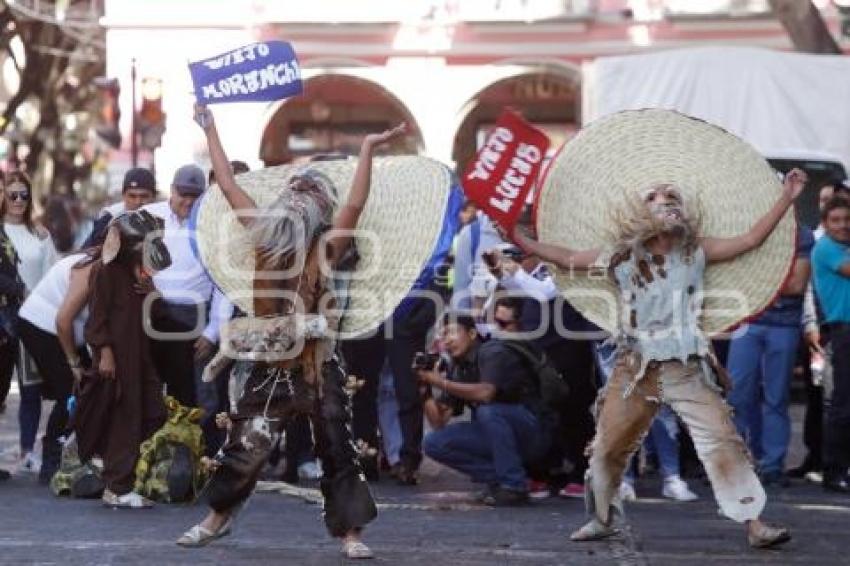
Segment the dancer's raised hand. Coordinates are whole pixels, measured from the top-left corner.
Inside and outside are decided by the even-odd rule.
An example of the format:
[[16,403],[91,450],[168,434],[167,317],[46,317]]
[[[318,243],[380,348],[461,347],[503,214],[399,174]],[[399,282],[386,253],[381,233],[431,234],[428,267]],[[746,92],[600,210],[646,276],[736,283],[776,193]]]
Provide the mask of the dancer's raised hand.
[[786,174],[783,184],[784,193],[793,201],[800,195],[808,180],[808,176],[802,169],[794,168]]
[[368,134],[364,139],[364,143],[368,143],[374,147],[383,144],[407,134],[408,130],[407,123],[402,121],[399,125],[380,133]]
[[214,124],[214,118],[211,110],[207,106],[196,103],[194,105],[194,111],[193,120],[205,131],[209,130]]

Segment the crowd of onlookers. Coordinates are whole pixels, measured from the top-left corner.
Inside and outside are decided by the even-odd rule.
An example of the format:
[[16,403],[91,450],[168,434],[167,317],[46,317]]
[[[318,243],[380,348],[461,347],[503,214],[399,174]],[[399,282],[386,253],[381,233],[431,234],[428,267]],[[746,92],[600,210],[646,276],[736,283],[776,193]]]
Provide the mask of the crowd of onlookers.
[[[615,362],[613,341],[562,298],[547,265],[502,239],[488,218],[468,202],[460,213],[461,228],[426,292],[409,296],[390,322],[369,336],[339,344],[348,371],[362,383],[353,396],[352,431],[367,479],[375,481],[386,475],[403,485],[418,484],[423,455],[461,472],[482,485],[481,502],[506,506],[548,496],[583,497],[588,444],[594,434],[593,405]],[[139,365],[162,382],[165,392],[185,407],[199,407],[206,455],[213,456],[225,439],[215,417],[228,409],[227,379],[207,384],[200,378],[204,367],[216,351],[220,325],[238,313],[213,283],[192,247],[191,210],[214,180],[193,164],[176,170],[166,200],[157,202],[156,180],[148,169],[131,169],[123,179],[121,200],[87,222],[72,201],[60,198],[46,205],[41,221],[35,219],[32,185],[24,173],[6,173],[0,205],[0,404],[3,408],[14,375],[19,386],[20,472],[33,472],[46,484],[60,468],[74,408],[69,402],[85,374],[129,371],[109,353],[123,340],[139,341]],[[726,398],[735,411],[735,422],[753,454],[762,481],[768,486],[786,486],[790,477],[802,477],[838,491],[850,492],[847,471],[850,460],[850,357],[850,263],[844,263],[850,238],[850,189],[840,184],[820,187],[822,222],[814,231],[799,225],[795,264],[774,304],[716,348],[733,381]],[[158,292],[150,311],[152,333],[134,338],[92,321],[107,307],[117,317],[132,309],[101,275],[111,227],[121,216],[143,210],[158,221],[171,266],[152,275],[128,268],[125,294]],[[619,489],[622,499],[634,499],[637,475],[658,472],[663,496],[682,502],[698,499],[685,480],[701,473],[687,434],[670,409],[661,409]],[[294,418],[265,472],[267,478],[293,482],[321,477],[321,462],[314,457],[309,419]],[[806,409],[804,438],[808,453],[801,467],[785,469],[791,431],[789,400],[794,378],[805,383]],[[121,474],[104,474],[105,490],[113,503],[141,506],[133,497],[132,464],[124,461]],[[133,446],[113,458],[138,457],[138,444],[156,428],[139,425],[139,431],[125,431]],[[121,422],[150,420],[150,409],[135,404]],[[43,403],[52,402],[40,449],[36,451]],[[521,229],[533,229],[530,212],[520,218]],[[235,173],[248,170],[243,163],[233,162]]]

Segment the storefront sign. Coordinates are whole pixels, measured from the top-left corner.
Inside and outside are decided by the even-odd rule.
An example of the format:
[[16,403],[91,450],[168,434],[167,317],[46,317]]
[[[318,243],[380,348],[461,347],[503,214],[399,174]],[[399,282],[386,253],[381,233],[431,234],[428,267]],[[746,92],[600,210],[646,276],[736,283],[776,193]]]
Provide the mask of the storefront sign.
[[197,101],[201,104],[252,101],[274,101],[300,94],[303,90],[300,68],[294,51],[290,43],[279,41],[270,41],[251,44],[202,61],[189,64]]
[[532,126],[516,113],[505,109],[474,160],[465,172],[463,184],[466,195],[494,220],[510,231],[517,221],[526,199],[540,172],[549,144],[546,134]]

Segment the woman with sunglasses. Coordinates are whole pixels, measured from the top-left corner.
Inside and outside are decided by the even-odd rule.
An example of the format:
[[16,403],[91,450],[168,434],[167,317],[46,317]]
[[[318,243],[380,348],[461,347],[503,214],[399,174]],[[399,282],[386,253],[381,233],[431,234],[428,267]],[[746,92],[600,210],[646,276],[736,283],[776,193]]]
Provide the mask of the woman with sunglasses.
[[[24,284],[27,294],[31,291],[56,260],[57,254],[50,234],[33,220],[32,185],[28,176],[22,172],[8,173],[0,205],[0,216],[2,220],[2,228],[18,256],[18,272]],[[34,370],[34,366],[22,347],[18,367],[21,395],[19,414],[21,458],[21,469],[36,472],[41,468],[39,459],[33,452],[41,414],[41,397],[52,398],[50,390],[43,390]],[[46,469],[40,475],[40,480],[46,482],[59,466],[59,448],[57,442],[56,446],[43,446],[43,453],[49,456]]]

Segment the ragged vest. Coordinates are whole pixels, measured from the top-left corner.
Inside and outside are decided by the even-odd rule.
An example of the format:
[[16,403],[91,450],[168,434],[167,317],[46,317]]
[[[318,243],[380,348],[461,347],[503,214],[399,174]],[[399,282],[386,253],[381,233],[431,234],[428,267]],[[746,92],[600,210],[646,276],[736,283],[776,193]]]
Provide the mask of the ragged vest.
[[703,294],[703,280],[706,262],[704,251],[697,247],[692,253],[679,248],[666,255],[654,255],[643,250],[615,259],[612,263],[613,276],[620,290],[620,343],[630,350],[640,355],[640,368],[637,378],[641,377],[649,363],[655,361],[678,360],[685,364],[690,356],[705,357],[709,352],[709,341],[700,328]]

